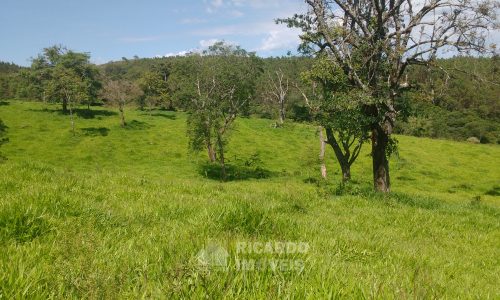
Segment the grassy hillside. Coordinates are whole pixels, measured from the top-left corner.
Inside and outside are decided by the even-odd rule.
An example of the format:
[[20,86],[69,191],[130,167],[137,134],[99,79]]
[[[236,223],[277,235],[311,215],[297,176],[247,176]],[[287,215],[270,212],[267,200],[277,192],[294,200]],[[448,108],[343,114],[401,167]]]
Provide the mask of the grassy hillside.
[[[184,113],[127,111],[129,127],[120,129],[118,115],[111,110],[93,107],[90,113],[83,108],[78,113],[76,134],[72,135],[68,116],[60,114],[58,105],[10,101],[0,104],[0,117],[9,127],[9,141],[0,150],[9,159],[0,165],[0,298],[202,298],[310,298],[457,298],[499,298],[500,250],[500,146],[478,145],[400,136],[400,154],[392,159],[393,194],[384,196],[371,193],[369,146],[353,169],[354,183],[342,188],[338,187],[339,169],[328,151],[329,184],[319,181],[317,174],[318,143],[314,127],[294,123],[280,129],[272,128],[269,119],[239,119],[229,146],[229,158],[235,180],[221,184],[204,164],[205,154],[188,153]],[[268,242],[273,241],[300,242],[309,244],[308,253],[276,254],[251,253],[250,258],[303,263],[304,269],[274,271],[269,268],[251,271],[236,270],[237,242]],[[228,269],[210,268],[199,263],[197,253],[209,244],[216,244],[230,251]]]

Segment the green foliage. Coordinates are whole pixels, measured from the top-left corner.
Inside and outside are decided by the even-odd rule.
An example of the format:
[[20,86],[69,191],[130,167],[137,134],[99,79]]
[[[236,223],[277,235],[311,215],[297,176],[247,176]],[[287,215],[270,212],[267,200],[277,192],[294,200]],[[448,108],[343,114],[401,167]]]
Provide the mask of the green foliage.
[[500,82],[499,78],[500,66],[500,62],[499,57],[495,56],[491,58],[456,57],[449,59],[441,59],[436,62],[436,68],[413,67],[410,71],[408,80],[417,88],[415,93],[412,98],[417,101],[429,103],[449,111],[455,111],[474,114],[483,119],[498,121],[500,120],[500,103],[497,98],[500,93]]
[[207,149],[209,158],[213,162],[217,160],[221,163],[222,171],[222,177],[226,178],[224,159],[224,150],[230,130],[236,117],[244,111],[255,92],[255,79],[259,74],[258,61],[253,54],[249,53],[238,47],[219,43],[210,48],[203,56],[195,55],[186,58],[189,77],[181,79],[185,82],[191,82],[192,88],[188,90],[192,96],[189,108],[190,113],[187,123],[190,149],[198,151],[204,148]]
[[31,208],[18,207],[17,209],[10,209],[2,211],[0,215],[0,242],[7,242],[9,238],[20,243],[29,242],[38,237],[40,237],[48,233],[51,229],[49,224],[43,215],[38,212],[31,211]]
[[[418,136],[437,137],[464,140],[470,137],[477,137],[484,143],[495,143],[498,139],[497,129],[499,104],[497,96],[500,92],[497,76],[500,68],[498,58],[477,58],[457,57],[448,59],[441,59],[436,62],[438,68],[429,69],[420,67],[413,67],[409,70],[407,82],[410,86],[409,90],[396,99],[395,108],[399,112],[400,122],[396,122],[397,132]],[[153,91],[151,104],[170,109],[188,109],[191,104],[191,99],[197,95],[193,84],[194,76],[190,58],[182,57],[162,58],[142,59],[112,62],[99,66],[91,66],[110,79],[124,79],[135,81],[155,73],[155,85],[160,92]],[[48,100],[44,82],[49,80],[49,73],[45,67],[37,71],[33,68],[23,68],[7,63],[0,63],[0,99],[21,98]],[[311,87],[301,81],[301,73],[312,69],[314,60],[308,57],[272,57],[259,60],[258,67],[264,73],[281,69],[292,86],[297,84],[303,91]],[[254,114],[268,118],[276,118],[276,109],[267,105],[264,96],[268,78],[264,76],[257,76],[252,98],[244,108],[243,115]],[[299,91],[294,88],[290,88],[286,107],[288,118],[302,122],[312,122],[312,117]],[[76,65],[81,65],[86,61],[76,54]],[[138,106],[147,106],[144,96]],[[453,119],[460,120],[460,124],[454,124]],[[159,82],[166,79],[166,87]],[[99,80],[99,75],[93,74],[94,78]],[[472,72],[474,76],[467,76]]]
[[173,109],[172,102],[170,98],[167,81],[168,78],[168,70],[165,70],[166,73],[163,74],[158,71],[149,71],[143,74],[139,80],[139,85],[143,92],[143,97],[139,98],[141,99],[139,103],[140,107],[143,108],[145,104],[150,110],[157,107],[168,108]]
[[74,70],[60,66],[56,66],[51,71],[51,76],[54,78],[45,83],[45,90],[48,95],[55,98],[62,99],[67,102],[70,106],[74,106],[80,102],[87,97],[87,85],[82,79]]
[[[4,124],[4,123],[0,118],[0,147],[4,144],[10,140],[6,137],[6,132],[8,127]],[[0,161],[4,160],[5,158],[0,151]]]
[[449,111],[426,102],[416,102],[412,107],[412,111],[411,115],[406,122],[398,124],[396,129],[398,133],[423,137],[444,138],[464,141],[472,137],[476,138],[482,143],[500,143],[500,128],[497,121],[481,118],[474,110],[454,111]]
[[0,74],[4,74],[15,73],[22,69],[23,68],[13,63],[11,63],[0,61]]
[[37,98],[42,99],[46,99],[57,102],[63,101],[63,107],[66,100],[66,96],[62,90],[58,88],[58,81],[61,74],[69,74],[73,77],[81,82],[82,90],[74,101],[84,102],[89,105],[97,99],[101,84],[98,78],[99,72],[97,68],[90,63],[90,54],[86,53],[80,53],[69,50],[61,46],[52,46],[54,47],[45,48],[42,53],[32,60],[31,73],[25,74],[26,77],[33,78],[34,89],[38,92]]
[[348,79],[340,69],[331,65],[328,57],[322,55],[317,57],[315,62],[311,70],[302,74],[303,80],[311,86],[309,96],[305,95],[307,101],[311,112],[318,123],[326,129],[327,139],[327,143],[333,147],[336,157],[344,172],[343,176],[345,180],[350,180],[350,166],[354,163],[358,156],[364,142],[368,139],[370,126],[375,120],[366,113],[366,106],[373,104],[373,98],[350,84]]
[[[459,140],[466,140],[470,138],[477,138],[482,143],[498,143],[500,139],[498,94],[500,93],[500,83],[497,77],[499,66],[498,58],[475,58],[458,57],[450,59],[436,61],[439,70],[417,67],[410,70],[408,81],[413,88],[407,93],[406,97],[411,104],[409,108],[411,112],[406,122],[398,124],[397,132],[418,136],[445,138]],[[467,75],[472,72],[473,76]]]

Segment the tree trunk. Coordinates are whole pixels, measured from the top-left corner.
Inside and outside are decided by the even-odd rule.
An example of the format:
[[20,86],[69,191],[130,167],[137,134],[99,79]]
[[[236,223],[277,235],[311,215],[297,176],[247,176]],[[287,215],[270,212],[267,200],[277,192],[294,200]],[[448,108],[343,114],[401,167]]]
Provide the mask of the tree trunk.
[[221,179],[222,181],[226,181],[227,177],[226,170],[225,161],[223,144],[222,139],[220,135],[218,135],[217,138],[218,147],[219,151],[219,160],[221,168]]
[[[389,141],[389,136],[387,133],[388,131],[383,129],[381,126],[377,125],[372,130],[372,151],[373,169],[373,173],[374,187],[376,191],[385,193],[390,192],[390,184],[389,167],[389,163],[386,151]],[[390,124],[386,124],[386,126],[390,126]]]
[[285,113],[284,98],[280,99],[280,104],[279,119],[279,123],[282,125],[284,123],[285,117]]
[[214,163],[216,160],[216,154],[210,141],[208,142],[207,143],[207,147],[208,157],[210,161],[210,162]]
[[63,99],[62,106],[63,112],[66,113],[68,112],[68,108],[67,107],[68,103],[67,99]]
[[72,134],[75,135],[75,125],[74,123],[73,112],[71,104],[69,107],[70,118],[71,122]]
[[351,178],[350,166],[349,160],[350,154],[344,154],[334,135],[332,128],[326,127],[326,131],[328,142],[327,140],[328,143],[332,148],[333,149],[342,171],[342,178],[343,182],[349,181]]
[[342,176],[343,182],[345,182],[350,181],[351,177],[351,173],[350,166],[349,164],[344,164],[346,165],[342,165]]
[[126,125],[124,113],[124,106],[121,102],[119,105],[119,109],[121,121],[121,127],[125,127]]
[[320,159],[320,170],[322,178],[327,179],[327,172],[326,165],[324,160],[325,152],[325,140],[323,134],[323,127],[321,126],[319,126],[318,131],[319,129],[320,148],[319,161]]

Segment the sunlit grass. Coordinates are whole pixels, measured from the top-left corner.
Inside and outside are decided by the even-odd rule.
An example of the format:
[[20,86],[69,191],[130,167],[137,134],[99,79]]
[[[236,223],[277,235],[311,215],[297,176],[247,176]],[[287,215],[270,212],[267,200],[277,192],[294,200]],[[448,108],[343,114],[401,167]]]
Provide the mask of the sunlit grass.
[[[338,168],[329,151],[329,184],[319,181],[317,169],[318,143],[314,127],[293,123],[279,129],[271,128],[272,121],[260,119],[239,119],[230,140],[228,158],[238,172],[252,156],[259,155],[259,166],[271,174],[265,178],[244,178],[224,183],[206,176],[205,153],[188,153],[184,112],[155,111],[151,114],[131,109],[125,113],[130,126],[120,129],[118,116],[103,108],[93,108],[93,115],[80,111],[75,136],[71,132],[68,116],[59,114],[57,105],[12,101],[0,108],[0,117],[9,127],[10,142],[0,149],[9,160],[0,165],[0,295],[6,298],[202,298],[306,298],[313,299],[343,297],[352,298],[499,298],[499,215],[500,150],[498,146],[477,145],[400,136],[399,156],[392,158],[393,195],[387,196],[371,193],[371,173],[368,144],[353,171],[354,183],[342,188],[338,186]],[[237,241],[302,241],[310,244],[303,272],[227,271],[206,269],[197,262],[196,255],[210,240],[225,246],[233,256]]]

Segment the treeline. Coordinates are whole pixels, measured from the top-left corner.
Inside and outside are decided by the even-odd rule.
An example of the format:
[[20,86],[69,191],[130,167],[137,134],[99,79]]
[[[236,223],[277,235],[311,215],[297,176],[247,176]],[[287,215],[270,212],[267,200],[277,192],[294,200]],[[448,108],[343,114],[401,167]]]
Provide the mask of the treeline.
[[[500,143],[500,62],[498,57],[488,58],[471,58],[457,57],[437,61],[439,68],[414,67],[409,70],[407,78],[409,88],[404,97],[408,97],[404,110],[405,118],[396,124],[396,132],[416,136],[453,139],[485,143]],[[91,67],[87,71],[92,73],[92,92],[85,102],[89,104],[105,103],[97,90],[105,80],[126,80],[136,83],[143,92],[135,100],[137,106],[146,110],[154,109],[185,110],[192,105],[191,100],[196,93],[196,73],[197,55],[182,57],[127,59]],[[254,71],[252,79],[251,99],[245,103],[241,110],[242,115],[253,115],[276,120],[278,126],[286,119],[305,122],[312,121],[313,117],[303,98],[303,90],[311,90],[310,82],[304,79],[306,72],[312,68],[314,62],[313,58],[288,56],[284,57],[260,58],[251,54],[251,64]],[[12,98],[60,102],[56,95],[48,95],[43,78],[44,62],[37,57],[30,68],[20,67],[14,64],[0,62],[0,99],[12,99]],[[242,65],[234,63],[226,68],[237,68]],[[82,55],[79,59],[88,60],[88,56]],[[240,56],[239,60],[248,59],[248,56]]]
[[432,72],[426,68],[413,68],[409,74],[409,82],[415,86],[408,95],[412,100],[409,117],[403,122],[397,123],[397,129],[400,133],[417,136],[463,140],[467,139],[472,142],[491,143],[500,143],[500,60],[496,56],[492,58],[478,58],[462,57],[438,60],[440,68]]

